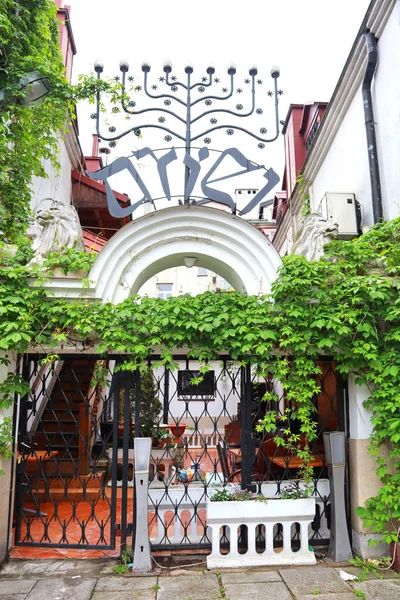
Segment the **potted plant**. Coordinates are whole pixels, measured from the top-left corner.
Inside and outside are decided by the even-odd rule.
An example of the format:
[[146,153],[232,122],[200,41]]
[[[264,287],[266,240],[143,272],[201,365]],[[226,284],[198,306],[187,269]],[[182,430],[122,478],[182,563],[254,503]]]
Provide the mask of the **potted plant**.
[[169,435],[167,429],[160,427],[155,427],[152,432],[152,441],[154,447],[161,446],[161,447],[165,446],[165,445],[169,439]]
[[[308,540],[308,529],[315,515],[315,498],[308,495],[309,490],[302,490],[299,485],[283,491],[281,497],[265,498],[262,494],[257,495],[245,490],[240,490],[233,486],[216,491],[207,501],[207,524],[212,532],[212,552],[207,558],[207,568],[216,568],[265,565],[315,564],[316,560],[313,552],[309,549]],[[220,554],[220,527],[229,527],[230,551],[226,554]],[[239,554],[237,534],[244,524],[248,529],[248,550]],[[273,547],[273,535],[274,525],[282,525],[283,537],[283,549],[277,553]],[[266,537],[266,546],[265,551],[261,553],[257,552],[255,545],[257,534],[257,528],[261,525],[265,527]],[[293,549],[291,545],[291,532],[293,523],[298,523],[300,527],[300,550]]]
[[188,426],[187,424],[181,423],[173,423],[169,425],[170,432],[173,438],[173,442],[174,444],[178,444],[182,443],[182,441],[181,437],[185,431]]

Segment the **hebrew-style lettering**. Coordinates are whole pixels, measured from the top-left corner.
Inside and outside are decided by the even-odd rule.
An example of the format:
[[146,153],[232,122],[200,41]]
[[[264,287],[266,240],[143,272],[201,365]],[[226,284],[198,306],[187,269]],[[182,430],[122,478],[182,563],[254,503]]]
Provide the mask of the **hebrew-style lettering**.
[[[118,218],[124,218],[131,214],[142,204],[148,202],[155,203],[149,191],[132,162],[128,158],[122,157],[94,173],[85,172],[91,179],[104,182],[108,207],[111,216]],[[213,188],[211,184],[262,169],[266,170],[263,177],[267,179],[267,183],[240,212],[240,216],[244,215],[251,211],[269,192],[279,181],[279,177],[272,168],[267,169],[250,161],[238,149],[232,148],[224,151],[203,178],[200,184],[205,198],[196,202],[199,206],[211,200],[229,207],[234,214],[235,210],[235,201],[229,193]],[[128,171],[137,184],[143,195],[142,199],[127,207],[120,206],[109,183],[108,178],[125,170]],[[171,201],[170,183],[168,179],[167,166],[178,158],[174,147],[158,159],[155,154],[149,147],[132,152],[132,156],[139,160],[144,157],[151,156],[156,163],[161,184],[166,198]],[[183,163],[190,171],[185,191],[185,197],[189,198],[197,182],[201,168],[200,163],[210,156],[207,148],[203,147],[199,151],[197,161],[187,152],[184,157]],[[234,173],[212,179],[210,179],[227,156],[233,158],[242,169]]]
[[[92,179],[98,181],[103,180],[105,185],[107,202],[110,215],[116,218],[123,218],[128,216],[134,212],[139,206],[147,201],[152,201],[152,198],[148,190],[131,161],[124,157],[120,157],[110,164],[96,172],[93,173],[86,171],[86,174]],[[144,196],[141,200],[128,207],[124,208],[120,206],[110,185],[107,180],[108,177],[119,173],[125,170],[126,168],[138,185]]]
[[279,182],[280,178],[272,168],[268,168],[262,177],[267,178],[268,182],[252,199],[238,214],[241,216],[246,214],[252,210],[269,192]]
[[225,176],[217,180],[221,181],[256,170],[260,170],[260,166],[256,165],[248,160],[240,151],[234,148],[232,148],[224,151],[202,180],[201,187],[204,195],[206,199],[198,201],[197,204],[203,204],[211,200],[230,207],[233,213],[235,210],[235,202],[231,195],[225,192],[216,189],[209,186],[208,183],[213,183],[209,181],[212,175],[223,161],[226,156],[230,156],[244,169],[236,173]]

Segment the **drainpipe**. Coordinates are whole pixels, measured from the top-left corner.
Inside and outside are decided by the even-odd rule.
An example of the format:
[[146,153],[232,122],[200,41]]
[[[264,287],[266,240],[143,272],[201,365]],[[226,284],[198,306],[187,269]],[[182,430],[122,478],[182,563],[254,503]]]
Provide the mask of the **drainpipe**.
[[373,33],[368,32],[363,35],[365,40],[368,56],[368,60],[364,76],[362,87],[362,92],[367,142],[371,189],[372,204],[374,220],[375,224],[381,222],[383,218],[382,196],[381,189],[378,154],[377,150],[375,126],[371,90],[371,84],[376,68],[378,58],[377,39]]

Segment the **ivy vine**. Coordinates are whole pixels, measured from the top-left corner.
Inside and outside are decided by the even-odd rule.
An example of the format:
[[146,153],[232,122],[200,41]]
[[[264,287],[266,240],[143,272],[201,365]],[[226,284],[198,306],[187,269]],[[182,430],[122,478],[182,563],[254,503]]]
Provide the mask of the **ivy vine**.
[[[0,269],[0,349],[7,353],[11,351],[22,353],[28,348],[42,352],[52,347],[58,349],[75,344],[78,350],[92,348],[99,354],[120,353],[131,357],[122,364],[123,369],[147,369],[148,356],[161,348],[159,364],[174,369],[173,353],[176,348],[190,348],[190,356],[203,364],[203,372],[221,351],[242,364],[250,362],[263,374],[271,373],[282,383],[290,408],[285,416],[288,425],[283,443],[294,449],[304,462],[303,476],[310,478],[310,450],[298,441],[301,434],[311,441],[317,436],[312,399],[318,391],[316,361],[320,355],[332,355],[338,371],[345,377],[355,372],[357,384],[368,384],[371,395],[366,404],[372,411],[373,431],[370,450],[376,457],[383,488],[358,511],[373,531],[382,533],[385,542],[397,536],[392,525],[400,515],[400,354],[398,350],[400,339],[400,219],[374,226],[367,234],[349,242],[335,241],[325,247],[324,257],[319,261],[310,263],[302,256],[286,256],[270,297],[245,296],[237,292],[221,295],[208,292],[198,296],[183,295],[163,300],[156,298],[134,296],[117,305],[85,299],[73,300],[49,297],[40,283],[48,268],[58,262],[64,269],[81,264],[79,254],[51,257],[48,265],[33,271],[25,266],[28,250],[22,248],[15,258],[8,258]],[[8,378],[0,387],[4,406],[10,404],[14,392],[24,390],[25,383],[11,372]],[[260,427],[273,432],[276,416],[273,411],[268,411]],[[299,421],[300,434],[292,434],[289,423],[293,418]],[[274,401],[273,394],[266,394],[265,401]],[[384,445],[390,449],[386,455],[380,452]],[[36,285],[32,285],[31,276],[37,277]]]
[[[0,0],[0,87],[4,92],[0,121],[0,228],[5,242],[17,244],[15,256],[11,256],[7,247],[0,243],[0,351],[6,364],[12,352],[22,354],[28,349],[41,351],[73,344],[77,350],[91,348],[105,355],[112,352],[130,356],[121,369],[147,369],[147,358],[153,350],[161,348],[160,363],[174,369],[173,353],[176,348],[191,348],[189,355],[203,363],[203,372],[220,351],[241,363],[252,362],[261,374],[271,373],[281,382],[291,407],[285,416],[288,425],[282,443],[294,450],[304,461],[303,477],[310,479],[310,451],[298,442],[301,433],[311,441],[317,436],[312,399],[318,391],[316,359],[321,355],[331,355],[343,377],[355,372],[357,383],[369,385],[370,396],[366,403],[372,412],[373,431],[370,449],[376,458],[383,488],[358,511],[366,525],[383,535],[384,541],[397,540],[396,523],[400,516],[400,317],[400,219],[378,225],[355,241],[329,243],[322,260],[310,263],[300,256],[286,256],[270,297],[247,297],[237,293],[218,295],[209,292],[195,297],[183,295],[165,300],[135,296],[116,306],[83,299],[74,301],[49,297],[42,284],[56,266],[65,272],[78,269],[89,270],[95,255],[74,251],[49,256],[45,264],[34,268],[26,267],[33,253],[24,234],[30,218],[30,185],[33,175],[45,177],[44,158],[57,165],[60,138],[65,132],[76,101],[83,98],[93,101],[98,91],[107,92],[109,101],[116,103],[122,95],[119,82],[98,81],[94,75],[82,77],[75,88],[67,83],[59,47],[55,3],[51,0]],[[41,106],[28,107],[18,104],[20,78],[31,70],[38,70],[51,81],[52,93]],[[0,384],[0,410],[12,406],[15,394],[27,394],[27,383],[11,370],[5,381]],[[10,457],[11,435],[11,418],[5,418],[0,425],[0,458]],[[276,414],[268,410],[260,428],[274,431]],[[289,423],[293,418],[299,421],[300,434],[292,434]],[[272,402],[275,397],[266,393],[265,401]],[[389,449],[386,454],[381,452],[383,445]],[[304,211],[309,210],[304,197]]]

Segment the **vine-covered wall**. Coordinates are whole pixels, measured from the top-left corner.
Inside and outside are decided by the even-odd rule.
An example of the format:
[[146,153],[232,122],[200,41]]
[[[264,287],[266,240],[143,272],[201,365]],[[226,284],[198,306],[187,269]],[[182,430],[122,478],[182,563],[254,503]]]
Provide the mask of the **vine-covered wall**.
[[[229,354],[234,361],[256,363],[261,373],[271,373],[282,385],[288,399],[294,402],[286,417],[300,421],[300,432],[312,440],[316,436],[312,398],[318,392],[316,359],[321,355],[331,355],[343,377],[355,372],[358,382],[369,385],[370,396],[366,403],[372,410],[373,433],[369,450],[376,455],[383,486],[377,496],[369,500],[360,512],[367,525],[391,539],[394,524],[400,513],[400,444],[400,296],[400,219],[378,225],[363,236],[350,242],[334,242],[326,246],[325,256],[319,262],[309,262],[302,256],[287,256],[273,287],[272,297],[245,296],[239,293],[215,294],[210,292],[197,296],[184,295],[165,299],[132,297],[117,305],[85,299],[77,300],[48,297],[40,282],[48,269],[61,264],[65,270],[87,268],[94,257],[74,250],[60,256],[54,255],[41,267],[29,268],[25,266],[30,253],[29,247],[22,245],[16,259],[3,256],[0,272],[0,350],[22,353],[28,348],[42,352],[44,348],[75,344],[78,350],[94,347],[98,353],[127,353],[131,358],[122,365],[123,369],[147,369],[147,356],[161,347],[161,364],[174,368],[172,353],[177,348],[189,348],[192,357],[202,362],[204,371],[208,369],[207,363],[221,352]],[[2,408],[12,403],[15,392],[26,393],[26,385],[15,373],[11,373],[0,386]],[[302,447],[288,426],[285,441],[305,462],[303,476],[310,477],[308,449]],[[268,412],[261,427],[272,431],[275,427],[276,413]],[[389,444],[388,458],[380,458],[380,447]],[[269,401],[274,398],[267,394],[264,400]]]

